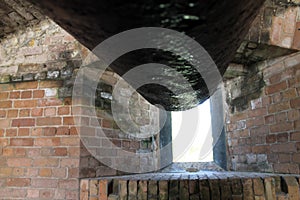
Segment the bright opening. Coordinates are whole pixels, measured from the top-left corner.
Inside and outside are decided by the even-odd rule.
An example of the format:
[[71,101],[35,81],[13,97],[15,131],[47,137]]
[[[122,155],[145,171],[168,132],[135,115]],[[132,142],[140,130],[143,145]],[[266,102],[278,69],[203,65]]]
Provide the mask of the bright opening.
[[[172,118],[172,134],[173,162],[209,162],[213,161],[213,143],[211,127],[210,99],[195,108],[190,110],[179,112],[172,112],[171,116]],[[193,136],[191,141],[187,147],[183,148],[182,145],[183,142],[175,141],[178,134],[183,135],[192,134]],[[187,124],[184,120],[188,122],[188,126],[182,124]]]

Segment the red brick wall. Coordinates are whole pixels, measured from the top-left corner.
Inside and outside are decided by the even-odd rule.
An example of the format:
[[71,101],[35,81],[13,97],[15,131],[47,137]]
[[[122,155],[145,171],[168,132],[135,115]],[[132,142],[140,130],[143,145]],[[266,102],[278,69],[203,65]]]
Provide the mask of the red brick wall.
[[228,158],[229,169],[237,171],[255,171],[285,173],[299,173],[300,157],[300,53],[294,55],[262,63],[258,67],[263,76],[265,85],[262,89],[260,97],[251,101],[246,109],[230,113],[226,124],[227,132]]
[[[80,141],[77,128],[74,122],[72,108],[72,91],[76,73],[89,52],[86,48],[81,45],[71,36],[51,21],[45,20],[35,26],[12,34],[0,41],[0,199],[77,199],[79,194],[79,177],[97,177],[107,175],[116,175],[121,173],[104,165],[92,156]],[[96,99],[99,104],[97,110],[97,120],[115,145],[127,151],[133,152],[144,151],[151,152],[151,142],[149,138],[136,140],[119,130],[109,110],[111,101],[100,96]],[[150,108],[149,103],[136,93],[133,96],[133,103],[138,104],[141,109],[132,115],[139,121],[142,116],[143,124],[149,124]],[[113,86],[121,77],[110,71],[105,73],[99,86],[99,91],[104,92],[108,95],[112,92]],[[125,98],[121,94],[119,103],[121,107]],[[125,84],[124,94],[127,94],[125,90],[129,86]],[[94,124],[91,120],[89,125]]]
[[299,6],[292,6],[293,1],[288,2],[290,3],[285,2],[291,6],[286,6],[283,1],[266,0],[264,6],[262,7],[260,12],[255,19],[245,39],[251,40],[253,42],[257,42],[281,47],[286,48],[296,49],[300,49],[299,40],[299,22],[300,24]]
[[0,186],[0,194],[1,198],[35,198],[40,199],[44,198],[53,199],[77,199],[78,193],[79,153],[80,155],[79,139],[76,132],[71,114],[71,106],[67,98],[63,101],[56,97],[58,88],[62,85],[60,81],[34,81],[28,82],[5,84],[0,84],[0,105],[1,109],[0,130]]

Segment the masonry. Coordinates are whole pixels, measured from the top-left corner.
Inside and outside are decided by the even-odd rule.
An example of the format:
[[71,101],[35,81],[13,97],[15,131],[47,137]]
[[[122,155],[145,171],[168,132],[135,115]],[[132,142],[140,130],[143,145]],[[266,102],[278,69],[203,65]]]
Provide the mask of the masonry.
[[[0,12],[4,15],[3,24],[10,19],[16,20],[10,28],[1,28],[0,41],[0,199],[175,199],[300,199],[300,75],[299,32],[300,10],[297,1],[267,1],[258,15],[224,75],[223,102],[223,111],[226,115],[223,134],[216,149],[222,152],[222,166],[228,170],[212,171],[205,169],[191,173],[169,173],[158,171],[146,174],[131,175],[135,169],[139,169],[144,172],[153,168],[158,169],[172,164],[172,153],[170,148],[163,154],[137,161],[130,155],[142,153],[154,154],[165,145],[164,138],[170,139],[170,132],[157,131],[150,137],[136,137],[137,133],[145,134],[161,128],[161,114],[158,108],[151,104],[137,92],[131,93],[130,86],[115,72],[109,68],[98,81],[93,102],[95,107],[81,106],[86,103],[84,98],[78,100],[73,96],[74,83],[81,68],[89,58],[91,52],[71,35],[50,19],[46,17],[28,2],[10,0],[0,3],[0,7],[10,5],[10,10]],[[136,126],[118,123],[111,109],[112,103],[116,109],[115,113],[124,114],[129,107],[130,117]],[[105,135],[105,139],[93,137],[90,141],[85,141],[85,136],[96,136],[99,126]],[[113,91],[121,81],[122,88],[117,96],[113,96]],[[215,121],[222,121],[219,110],[212,115]],[[84,76],[91,79],[95,74],[92,70]],[[106,154],[105,158],[96,157],[99,152]],[[154,94],[165,92],[148,90]],[[128,153],[122,154],[115,147]],[[122,171],[115,167],[122,164]],[[80,112],[80,124],[76,120]],[[25,27],[26,20],[32,22]],[[65,27],[73,27],[66,22]],[[231,53],[227,47],[226,55]],[[22,6],[31,9],[26,11]],[[92,41],[86,41],[90,46]],[[18,25],[25,25],[18,29]],[[218,62],[225,58],[218,58]],[[80,106],[74,105],[76,101]]]
[[[92,156],[80,141],[78,130],[74,121],[72,113],[72,88],[76,73],[88,51],[71,36],[51,21],[45,19],[33,28],[29,28],[3,40],[1,48],[1,77],[0,91],[1,111],[0,128],[1,157],[0,162],[1,190],[1,198],[42,199],[78,199],[79,177],[92,177],[108,175],[116,175],[121,173],[102,164]],[[103,77],[103,81],[99,83],[101,91],[97,100],[97,120],[105,131],[108,137],[112,139],[113,143],[121,148],[134,152],[138,150],[148,151],[152,143],[149,139],[135,140],[120,131],[108,110],[110,106],[110,101],[107,95],[111,95],[114,85],[120,77],[112,72],[106,72]],[[154,107],[136,93],[134,97],[139,104],[144,110],[142,114],[132,114],[137,117],[143,116],[142,124],[150,123],[149,109]]]

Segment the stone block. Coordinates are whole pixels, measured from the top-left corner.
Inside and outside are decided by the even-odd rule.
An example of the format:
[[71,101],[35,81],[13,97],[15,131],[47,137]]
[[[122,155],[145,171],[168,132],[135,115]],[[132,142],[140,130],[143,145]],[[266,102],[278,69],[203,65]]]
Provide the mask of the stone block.
[[270,177],[268,177],[264,179],[265,190],[266,196],[266,200],[272,200],[276,199],[275,186],[275,182],[274,178]]
[[168,200],[168,194],[169,196],[168,191],[168,181],[164,180],[160,180],[158,184],[159,184],[159,199],[162,200]]
[[288,191],[289,199],[292,200],[298,200],[300,198],[299,189],[299,185],[295,177],[285,176],[283,178],[286,184]]
[[148,200],[154,200],[158,199],[158,182],[153,180],[149,180],[151,181],[148,181]]
[[137,195],[138,199],[147,199],[147,181],[143,180],[141,180],[140,182],[139,180],[138,187],[138,193]]
[[128,184],[128,200],[136,200],[137,198],[137,181],[133,180],[130,180]]
[[180,180],[179,185],[180,189],[179,190],[179,198],[183,200],[188,200],[189,198],[189,185],[188,180]]

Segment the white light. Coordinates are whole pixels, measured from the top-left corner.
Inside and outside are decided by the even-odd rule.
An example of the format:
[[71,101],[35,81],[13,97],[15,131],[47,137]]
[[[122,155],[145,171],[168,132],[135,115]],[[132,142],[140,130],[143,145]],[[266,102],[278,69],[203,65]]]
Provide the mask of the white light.
[[[197,125],[196,136],[192,144],[184,154],[178,158],[173,158],[173,162],[208,162],[213,161],[212,142],[211,122],[210,105],[210,101],[208,100],[195,108],[187,111],[182,111],[188,113],[193,111],[196,109],[198,112],[199,116],[197,121]],[[189,131],[181,127],[182,117],[182,112],[172,112],[172,139],[176,138],[180,130],[184,135],[184,132]],[[173,154],[178,155],[183,152],[174,153],[178,148],[173,142]],[[210,149],[211,151],[203,155],[202,148],[205,144],[205,149]],[[211,141],[207,143],[203,143],[206,141]],[[211,139],[207,140],[207,138],[208,137]],[[193,123],[191,126],[195,126]]]

